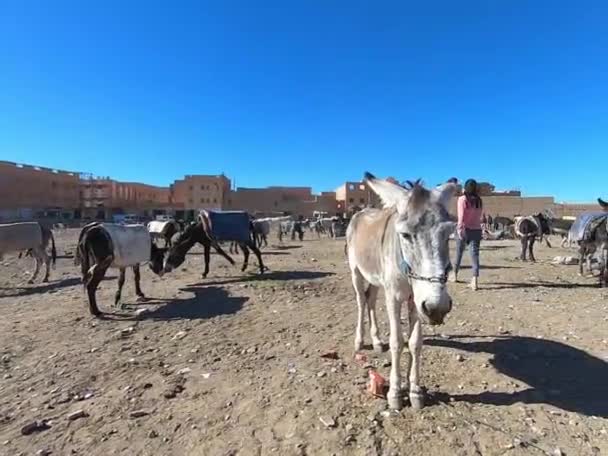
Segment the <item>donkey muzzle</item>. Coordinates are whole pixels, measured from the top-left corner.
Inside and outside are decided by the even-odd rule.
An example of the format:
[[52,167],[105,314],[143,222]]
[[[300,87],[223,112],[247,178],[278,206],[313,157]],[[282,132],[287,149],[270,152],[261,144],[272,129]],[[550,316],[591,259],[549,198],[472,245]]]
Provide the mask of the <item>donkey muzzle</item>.
[[439,303],[433,303],[426,300],[421,303],[421,307],[423,315],[427,319],[429,324],[434,325],[439,325],[443,324],[445,317],[450,311],[452,307],[452,299],[448,297],[447,306]]

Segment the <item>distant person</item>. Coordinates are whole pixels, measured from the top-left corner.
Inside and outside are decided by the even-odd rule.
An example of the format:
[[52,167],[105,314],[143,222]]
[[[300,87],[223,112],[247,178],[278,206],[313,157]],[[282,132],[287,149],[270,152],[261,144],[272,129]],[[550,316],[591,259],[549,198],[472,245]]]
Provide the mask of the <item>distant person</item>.
[[494,224],[492,216],[489,214],[488,213],[487,220],[487,228],[493,230],[494,228]]
[[477,290],[478,286],[479,268],[479,250],[482,237],[482,231],[481,227],[483,204],[478,192],[478,184],[474,179],[470,179],[465,182],[463,191],[463,195],[458,198],[457,206],[458,214],[456,259],[453,277],[454,282],[458,282],[458,275],[465,247],[468,245],[471,257],[472,267],[472,276],[470,286],[473,290]]

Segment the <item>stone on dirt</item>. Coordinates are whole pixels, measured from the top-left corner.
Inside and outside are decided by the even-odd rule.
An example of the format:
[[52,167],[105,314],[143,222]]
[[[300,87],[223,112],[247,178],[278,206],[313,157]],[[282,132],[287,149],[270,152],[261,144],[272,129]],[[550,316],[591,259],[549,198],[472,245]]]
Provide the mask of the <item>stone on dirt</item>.
[[78,419],[83,418],[88,416],[87,413],[82,410],[78,410],[69,414],[67,417],[69,421],[74,421]]
[[335,419],[329,416],[321,416],[319,419],[325,427],[329,428],[333,428],[336,427],[336,423]]
[[51,428],[45,420],[38,420],[27,424],[21,428],[21,435],[30,435],[36,432],[40,432]]

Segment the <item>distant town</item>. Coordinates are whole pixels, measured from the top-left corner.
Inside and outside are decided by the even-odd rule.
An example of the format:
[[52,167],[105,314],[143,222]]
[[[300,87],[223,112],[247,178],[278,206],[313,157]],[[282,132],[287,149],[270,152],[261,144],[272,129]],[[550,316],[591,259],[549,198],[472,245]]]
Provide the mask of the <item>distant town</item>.
[[[153,218],[159,215],[170,215],[178,219],[191,220],[200,209],[225,210],[245,210],[252,214],[268,216],[282,214],[310,216],[315,212],[323,212],[329,214],[348,214],[366,206],[377,206],[379,202],[375,194],[362,182],[344,182],[334,190],[314,194],[311,187],[272,186],[261,188],[232,187],[231,179],[224,175],[187,175],[166,187],[155,186],[137,182],[121,182],[108,177],[95,177],[91,174],[59,170],[31,165],[0,161],[0,221],[11,221],[41,218],[66,221],[75,220],[111,220],[113,216],[120,214],[131,214],[143,218]],[[544,211],[551,211],[555,217],[575,216],[584,211],[597,209],[595,204],[577,204],[557,203],[552,196],[525,197],[518,191],[497,192],[491,183],[481,183],[485,213],[494,216],[499,215],[509,217],[522,214],[532,214]]]

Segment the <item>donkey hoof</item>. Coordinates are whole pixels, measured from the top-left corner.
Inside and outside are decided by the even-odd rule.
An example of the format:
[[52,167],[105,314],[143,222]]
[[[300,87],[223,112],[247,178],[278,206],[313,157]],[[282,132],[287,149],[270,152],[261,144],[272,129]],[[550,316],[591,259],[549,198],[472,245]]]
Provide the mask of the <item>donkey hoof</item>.
[[148,299],[145,295],[141,294],[143,295],[139,295],[136,300],[138,302],[144,302],[148,301]]
[[422,391],[418,390],[418,391],[414,389],[415,390],[410,390],[409,396],[411,407],[415,410],[419,410],[423,408],[424,406],[424,395]]
[[403,401],[401,395],[397,395],[399,396],[388,396],[388,405],[389,409],[396,410],[401,410],[403,407]]
[[363,350],[364,346],[364,344],[362,340],[360,341],[356,340],[354,346],[355,353]]

